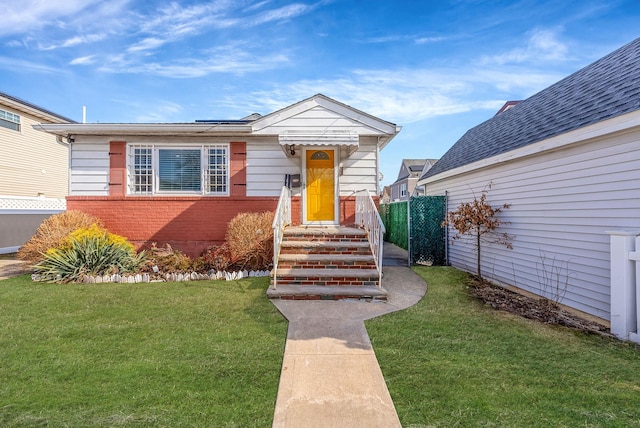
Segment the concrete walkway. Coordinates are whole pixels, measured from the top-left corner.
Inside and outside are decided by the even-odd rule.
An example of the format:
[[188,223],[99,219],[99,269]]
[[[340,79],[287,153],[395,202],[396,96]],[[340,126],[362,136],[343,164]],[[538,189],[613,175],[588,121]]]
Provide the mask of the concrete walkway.
[[364,324],[365,320],[409,307],[417,303],[426,293],[426,283],[408,267],[406,251],[385,242],[383,269],[383,287],[389,291],[388,302],[276,300],[272,301],[289,322],[288,331],[274,418],[273,427],[281,428],[346,427],[350,428],[367,427],[401,427],[400,422],[375,355]]
[[12,259],[0,259],[0,280],[6,279],[15,276],[20,275],[32,272],[29,268],[29,263],[20,260]]

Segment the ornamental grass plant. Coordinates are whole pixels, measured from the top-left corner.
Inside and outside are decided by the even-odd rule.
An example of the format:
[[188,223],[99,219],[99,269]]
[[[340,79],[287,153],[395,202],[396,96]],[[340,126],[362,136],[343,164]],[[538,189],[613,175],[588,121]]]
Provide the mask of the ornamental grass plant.
[[226,239],[231,255],[233,263],[243,270],[261,270],[266,269],[272,264],[273,256],[273,232],[272,225],[274,217],[274,212],[262,212],[260,213],[241,213],[234,217],[228,224],[226,234]]
[[87,228],[80,228],[70,233],[57,247],[47,250],[42,260],[33,267],[40,280],[68,283],[81,281],[85,275],[93,276],[109,274],[118,274],[134,272],[144,261],[146,256],[145,252],[136,253],[134,246],[123,237],[109,232],[95,223]]
[[44,258],[44,254],[50,249],[60,246],[70,233],[81,228],[88,228],[93,225],[102,226],[101,221],[97,218],[80,211],[75,210],[71,210],[62,213],[53,215],[43,221],[34,234],[19,250],[17,255],[19,259],[34,263],[38,263]]

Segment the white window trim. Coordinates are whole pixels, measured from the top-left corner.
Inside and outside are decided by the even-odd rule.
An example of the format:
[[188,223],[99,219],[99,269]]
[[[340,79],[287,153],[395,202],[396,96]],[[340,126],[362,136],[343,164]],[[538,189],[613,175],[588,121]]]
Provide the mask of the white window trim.
[[[221,197],[230,196],[231,177],[230,170],[230,162],[231,150],[230,143],[216,143],[196,145],[191,144],[182,146],[173,144],[133,144],[127,144],[127,195],[134,196],[202,196]],[[201,164],[200,173],[201,191],[181,191],[159,190],[159,149],[186,150],[200,150],[200,156]],[[133,180],[134,174],[134,151],[136,148],[141,149],[152,149],[152,191],[143,193],[134,191],[134,185]],[[223,192],[209,192],[209,149],[223,148],[226,152],[226,162],[224,166],[226,177],[226,190]]]
[[15,129],[12,127],[4,124],[0,124],[4,128],[9,129],[17,132],[21,132],[22,125],[21,124],[21,119],[20,115],[13,113],[3,109],[0,109],[0,119],[8,124],[15,124]]

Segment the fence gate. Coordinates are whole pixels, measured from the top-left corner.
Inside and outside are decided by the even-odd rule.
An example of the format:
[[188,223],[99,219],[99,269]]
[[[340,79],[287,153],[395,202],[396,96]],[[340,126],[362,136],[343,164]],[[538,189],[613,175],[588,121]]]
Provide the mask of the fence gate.
[[447,204],[446,201],[446,196],[420,196],[418,197],[410,197],[408,219],[409,217],[409,260],[410,264],[447,265],[447,255],[446,247],[447,243],[446,228],[441,226],[446,217]]

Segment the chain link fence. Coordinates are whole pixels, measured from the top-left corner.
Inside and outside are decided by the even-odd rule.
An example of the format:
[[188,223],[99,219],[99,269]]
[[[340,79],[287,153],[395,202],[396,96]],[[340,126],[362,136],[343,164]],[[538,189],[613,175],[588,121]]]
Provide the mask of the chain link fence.
[[446,217],[447,204],[445,196],[422,196],[418,197],[411,197],[409,202],[396,202],[380,205],[380,214],[386,229],[385,240],[409,251],[410,264],[441,265],[447,265],[447,243],[446,228],[441,226]]
[[446,243],[447,245],[446,227],[442,227],[442,223],[445,219],[447,206],[446,201],[446,196],[421,196],[419,197],[411,197],[409,210],[410,214],[409,226],[410,232],[409,256],[411,264],[415,264],[436,265],[441,266],[447,264]]

